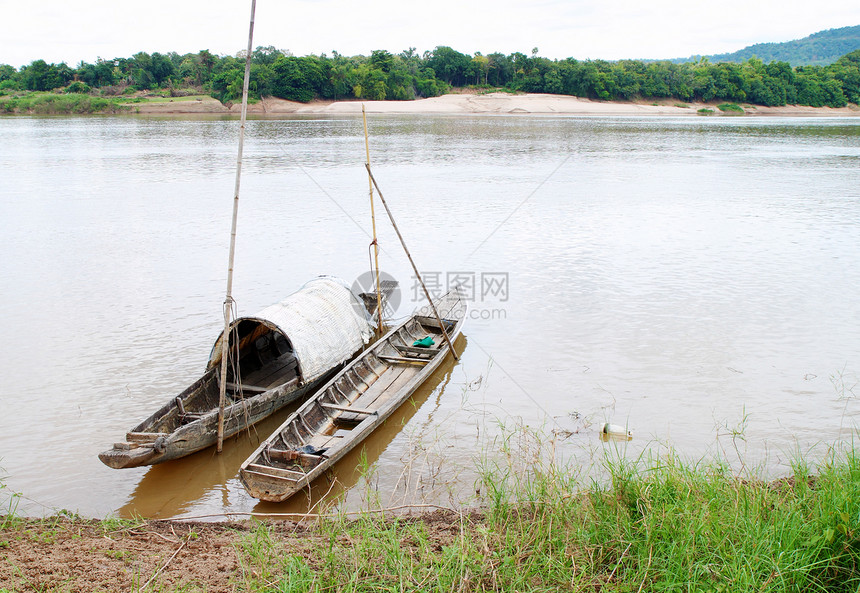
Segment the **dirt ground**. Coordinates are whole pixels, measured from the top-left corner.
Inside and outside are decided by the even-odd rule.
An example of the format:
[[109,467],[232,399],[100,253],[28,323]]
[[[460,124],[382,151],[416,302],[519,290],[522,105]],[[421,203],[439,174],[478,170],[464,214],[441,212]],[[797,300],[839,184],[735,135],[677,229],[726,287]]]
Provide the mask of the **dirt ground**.
[[38,590],[101,591],[136,591],[163,567],[154,580],[167,589],[189,584],[203,584],[207,591],[232,591],[231,578],[239,567],[236,543],[249,529],[248,524],[193,524],[162,522],[145,523],[138,526],[111,531],[98,522],[66,521],[28,521],[24,526],[0,533],[0,587],[13,591]]
[[[124,591],[205,591],[209,593],[243,591],[245,582],[258,576],[253,562],[243,550],[243,542],[247,545],[257,524],[250,521],[222,523],[196,523],[177,521],[141,521],[137,523],[85,520],[75,518],[17,520],[0,531],[0,592],[47,591],[69,592]],[[320,533],[312,523],[270,522],[272,536],[286,553],[304,558],[311,567],[318,562],[317,551],[329,538]],[[439,546],[448,544],[458,533],[458,514],[438,511],[408,519],[423,521],[432,540]]]

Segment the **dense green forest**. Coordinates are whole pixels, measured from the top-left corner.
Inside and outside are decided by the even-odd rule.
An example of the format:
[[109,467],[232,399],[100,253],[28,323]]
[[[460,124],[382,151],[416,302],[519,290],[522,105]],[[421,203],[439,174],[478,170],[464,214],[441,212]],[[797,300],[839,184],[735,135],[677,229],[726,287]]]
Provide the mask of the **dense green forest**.
[[[258,47],[252,54],[251,96],[272,96],[298,101],[351,99],[404,100],[442,95],[454,87],[502,88],[514,92],[563,94],[600,100],[634,100],[675,99],[681,101],[724,101],[774,106],[789,104],[838,107],[860,102],[860,49],[847,54],[828,66],[791,66],[786,61],[765,62],[754,57],[741,63],[714,63],[704,58],[691,63],[586,60],[541,58],[536,47],[529,55],[517,52],[509,55],[499,53],[467,55],[443,45],[420,55],[412,48],[398,54],[376,49],[370,56],[316,55],[297,57],[270,47]],[[0,94],[12,95],[28,91],[87,94],[100,97],[115,97],[155,89],[177,96],[205,91],[225,103],[240,98],[245,56],[218,56],[204,50],[183,55],[140,52],[131,57],[80,64],[76,67],[37,60],[19,69],[0,64]]]
[[[778,43],[761,43],[752,45],[735,52],[707,56],[711,62],[730,62],[741,63],[756,57],[767,63],[774,61],[786,61],[794,66],[817,65],[829,65],[845,54],[860,49],[860,25],[820,31],[801,39]],[[672,61],[677,62],[694,61],[699,57]]]

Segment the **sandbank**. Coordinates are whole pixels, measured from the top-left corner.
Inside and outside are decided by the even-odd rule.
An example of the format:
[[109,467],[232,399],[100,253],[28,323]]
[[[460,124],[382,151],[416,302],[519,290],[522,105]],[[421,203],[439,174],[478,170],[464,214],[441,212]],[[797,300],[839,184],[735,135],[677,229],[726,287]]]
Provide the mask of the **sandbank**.
[[[720,111],[715,104],[686,103],[670,100],[649,103],[598,101],[570,96],[545,94],[514,94],[496,92],[484,94],[458,93],[410,101],[371,101],[365,100],[296,102],[270,97],[248,106],[248,113],[257,115],[322,114],[336,115],[360,113],[363,103],[368,113],[391,114],[505,115],[648,116],[697,116],[700,109],[711,109],[714,117],[737,117],[741,114]],[[239,114],[240,104],[225,105],[213,98],[207,97],[189,101],[182,101],[136,104],[132,106],[134,112],[144,114]],[[793,105],[776,107],[742,105],[746,116],[860,116],[860,107],[853,105],[841,108],[797,106]]]

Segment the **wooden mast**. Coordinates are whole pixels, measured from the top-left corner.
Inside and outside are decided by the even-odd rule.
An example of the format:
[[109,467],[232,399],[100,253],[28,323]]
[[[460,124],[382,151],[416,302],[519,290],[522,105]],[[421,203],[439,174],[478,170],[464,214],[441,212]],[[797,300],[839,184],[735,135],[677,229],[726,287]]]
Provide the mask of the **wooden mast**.
[[421,285],[426,298],[438,322],[443,335],[455,360],[459,361],[459,357],[456,352],[439,314],[426,286],[422,279],[415,263],[397,226],[390,209],[371,171],[369,163],[366,166],[371,182],[376,188],[377,192],[395,231],[408,258],[416,277]]
[[224,329],[221,342],[221,362],[219,388],[219,406],[216,451],[221,454],[223,447],[224,421],[224,412],[226,397],[226,381],[228,358],[230,325],[232,320],[233,308],[232,288],[239,196],[245,126],[247,111],[250,73],[256,0],[252,0],[248,41],[243,88],[238,149],[232,217],[231,235],[229,251],[226,295],[223,306],[224,322]]
[[375,278],[377,302],[377,320],[379,335],[383,335],[383,323],[382,316],[383,312],[381,300],[380,279],[379,266],[378,259],[379,249],[377,241],[376,226],[374,206],[374,196],[373,191],[374,187],[374,183],[370,174],[370,163],[369,142],[366,113],[364,104],[362,102],[362,110],[364,129],[366,152],[366,166],[368,173],[370,204],[372,220],[372,227],[373,239],[371,244],[374,249]]

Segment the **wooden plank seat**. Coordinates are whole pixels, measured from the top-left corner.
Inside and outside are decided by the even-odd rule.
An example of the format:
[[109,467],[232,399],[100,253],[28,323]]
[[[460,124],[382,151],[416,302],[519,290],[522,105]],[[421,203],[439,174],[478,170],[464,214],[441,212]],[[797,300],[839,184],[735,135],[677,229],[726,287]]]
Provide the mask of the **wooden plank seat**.
[[428,358],[410,357],[396,356],[382,355],[378,355],[379,358],[388,361],[396,363],[421,363],[425,364],[432,360]]
[[[420,325],[433,328],[440,329],[439,321],[435,317],[417,316],[416,315],[415,320]],[[446,332],[451,332],[456,325],[456,321],[442,317],[442,321],[445,325]]]
[[378,410],[373,410],[358,408],[357,407],[340,405],[325,403],[320,404],[323,408],[339,411],[349,412],[351,413],[365,415],[374,415],[378,413]]
[[262,393],[269,390],[270,388],[244,383],[227,382],[226,387],[234,391],[244,391],[254,393]]
[[167,433],[132,432],[128,432],[126,435],[126,439],[128,442],[143,443],[153,443],[157,439],[162,436],[167,436]]
[[301,479],[305,475],[304,473],[275,467],[255,464],[249,464],[248,469],[270,477],[279,477],[295,481]]
[[427,355],[432,356],[439,352],[439,347],[441,346],[441,342],[437,342],[433,347],[423,348],[392,343],[393,346],[403,354]]
[[313,466],[323,459],[322,455],[307,453],[293,449],[278,449],[271,447],[264,450],[269,459],[288,463],[293,462],[301,466]]
[[[298,482],[300,478],[293,478],[277,475],[268,471],[264,472],[247,468],[245,471],[249,474],[260,476],[264,478],[280,480],[288,482],[294,483]],[[268,466],[257,466],[260,467],[266,467],[267,470],[271,468]]]

